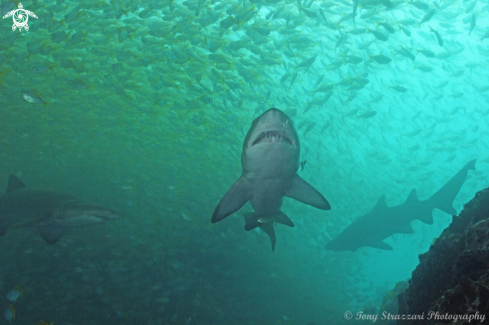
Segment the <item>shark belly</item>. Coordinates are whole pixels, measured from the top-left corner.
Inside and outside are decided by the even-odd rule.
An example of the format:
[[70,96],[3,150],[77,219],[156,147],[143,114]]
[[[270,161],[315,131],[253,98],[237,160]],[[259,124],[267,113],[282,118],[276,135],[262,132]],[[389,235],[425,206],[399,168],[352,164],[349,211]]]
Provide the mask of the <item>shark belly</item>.
[[281,184],[285,180],[293,176],[297,171],[299,167],[299,148],[289,146],[279,142],[270,142],[244,150],[242,153],[242,159],[243,175],[255,183],[254,187],[261,185],[274,187],[273,183],[268,183],[269,179]]
[[285,224],[292,227],[294,226],[293,222],[281,211],[283,201],[283,197],[290,187],[290,179],[295,175],[298,168],[299,154],[298,148],[282,144],[284,143],[271,141],[244,151],[242,155],[243,176],[249,180],[252,188],[250,202],[255,212],[245,214],[246,223],[244,229],[249,230],[259,227],[263,229],[264,224],[271,226],[276,222]]
[[292,147],[286,146],[279,142],[272,142],[261,146],[251,148],[243,152],[242,158],[243,172],[244,177],[250,180],[252,187],[253,196],[250,200],[251,205],[256,212],[265,213],[275,213],[280,211],[282,204],[284,194],[290,186],[289,182],[290,178],[294,176],[298,168],[299,154],[298,150]]
[[253,196],[250,201],[251,205],[257,214],[264,217],[268,217],[275,214],[279,212],[281,208],[283,200],[283,194],[287,189],[287,182],[283,179],[267,179],[265,180],[258,180],[253,183]]
[[108,219],[100,218],[100,217],[88,214],[79,214],[81,215],[76,215],[61,219],[50,219],[43,221],[37,222],[35,226],[42,227],[57,227],[72,228],[96,225],[104,223]]

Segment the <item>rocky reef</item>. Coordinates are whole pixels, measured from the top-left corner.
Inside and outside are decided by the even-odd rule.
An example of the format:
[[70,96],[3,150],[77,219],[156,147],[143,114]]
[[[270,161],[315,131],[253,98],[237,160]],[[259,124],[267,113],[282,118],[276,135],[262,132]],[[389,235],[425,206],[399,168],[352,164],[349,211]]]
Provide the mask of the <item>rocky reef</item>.
[[407,318],[422,318],[420,319],[405,319],[397,320],[397,325],[428,324],[479,324],[489,322],[489,267],[489,188],[477,193],[471,201],[465,205],[459,216],[453,216],[453,221],[443,232],[430,248],[428,252],[419,256],[420,263],[415,270],[409,283],[409,287],[398,296],[399,306],[398,315],[403,315]]

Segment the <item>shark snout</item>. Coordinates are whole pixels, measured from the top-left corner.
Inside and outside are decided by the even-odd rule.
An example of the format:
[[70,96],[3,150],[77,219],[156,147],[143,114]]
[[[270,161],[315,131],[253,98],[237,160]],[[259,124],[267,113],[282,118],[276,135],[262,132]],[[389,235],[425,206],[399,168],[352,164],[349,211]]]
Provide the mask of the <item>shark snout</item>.
[[245,148],[251,148],[258,144],[267,143],[281,143],[297,147],[298,145],[298,137],[292,122],[287,115],[277,108],[271,108],[255,119],[245,141]]
[[290,123],[291,123],[287,115],[280,110],[276,108],[270,108],[270,109],[263,113],[259,118],[260,125],[261,124],[276,127],[285,127]]
[[271,108],[262,114],[264,115],[262,116],[270,115],[274,116],[279,115],[285,115],[283,112],[276,108]]

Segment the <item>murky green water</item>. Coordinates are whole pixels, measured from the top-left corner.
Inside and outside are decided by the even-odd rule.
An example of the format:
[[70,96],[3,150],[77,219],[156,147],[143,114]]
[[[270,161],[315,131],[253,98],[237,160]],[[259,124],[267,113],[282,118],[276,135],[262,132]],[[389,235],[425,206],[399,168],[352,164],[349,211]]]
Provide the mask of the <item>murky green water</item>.
[[[379,305],[385,292],[410,276],[418,261],[416,256],[426,250],[452,218],[437,210],[433,226],[413,221],[413,235],[395,235],[386,241],[395,248],[389,252],[368,248],[346,253],[325,251],[324,245],[358,217],[370,210],[383,193],[389,205],[402,204],[412,188],[425,200],[471,159],[477,158],[476,171],[471,172],[454,205],[458,212],[477,190],[487,187],[488,156],[488,48],[488,1],[358,1],[212,1],[23,1],[23,7],[39,18],[28,17],[29,31],[12,31],[13,16],[1,20],[0,35],[0,184],[6,184],[10,173],[17,175],[27,186],[69,193],[120,211],[127,217],[103,225],[69,230],[56,245],[47,245],[33,228],[11,230],[0,241],[0,278],[5,294],[16,285],[23,289],[23,297],[13,304],[18,324],[36,324],[41,320],[57,325],[80,324],[308,324],[340,324],[345,311],[360,311],[367,305]],[[308,160],[300,175],[322,193],[332,205],[331,211],[321,211],[286,198],[282,209],[295,223],[294,229],[277,225],[277,248],[272,254],[268,237],[258,231],[244,232],[243,210],[215,225],[209,220],[220,198],[241,174],[240,158],[242,142],[252,120],[268,107],[277,107],[293,118],[301,140],[301,161]],[[2,17],[20,4],[3,0]],[[12,303],[2,294],[0,308],[6,308]],[[349,16],[357,5],[355,23]]]

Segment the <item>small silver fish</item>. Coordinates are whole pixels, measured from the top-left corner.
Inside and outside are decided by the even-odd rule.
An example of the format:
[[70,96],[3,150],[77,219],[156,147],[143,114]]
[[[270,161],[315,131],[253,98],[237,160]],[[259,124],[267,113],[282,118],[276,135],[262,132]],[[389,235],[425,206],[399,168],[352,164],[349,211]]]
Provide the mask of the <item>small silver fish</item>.
[[68,83],[72,88],[77,90],[84,89],[88,87],[86,83],[83,81],[79,79],[72,79],[74,80],[69,80]]
[[24,90],[23,92],[22,90],[22,97],[27,101],[30,103],[35,104],[44,104],[44,102],[38,95],[31,91]]
[[359,118],[363,118],[367,119],[372,117],[376,115],[378,113],[375,111],[367,111],[363,113],[358,116]]
[[51,66],[45,64],[39,63],[41,64],[33,65],[32,67],[32,71],[38,74],[41,74],[48,70],[52,70],[54,66],[55,65]]

